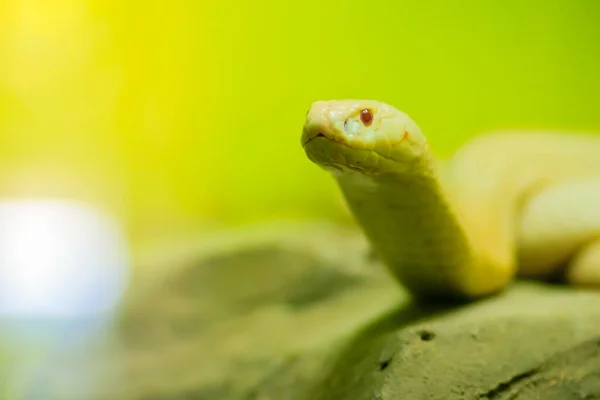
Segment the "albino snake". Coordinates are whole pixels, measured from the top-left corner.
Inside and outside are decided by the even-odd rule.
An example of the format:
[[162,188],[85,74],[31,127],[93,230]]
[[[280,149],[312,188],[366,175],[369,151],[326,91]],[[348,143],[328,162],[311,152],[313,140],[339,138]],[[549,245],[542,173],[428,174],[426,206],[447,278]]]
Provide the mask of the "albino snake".
[[433,155],[421,130],[406,114],[385,103],[369,100],[334,100],[313,102],[307,114],[301,140],[305,153],[310,160],[332,174],[339,186],[352,213],[374,250],[395,277],[417,297],[455,297],[471,299],[495,293],[505,288],[518,275],[544,279],[563,269],[566,282],[577,285],[600,286],[600,135],[531,131],[497,132],[477,136],[462,147],[449,160],[439,161]]

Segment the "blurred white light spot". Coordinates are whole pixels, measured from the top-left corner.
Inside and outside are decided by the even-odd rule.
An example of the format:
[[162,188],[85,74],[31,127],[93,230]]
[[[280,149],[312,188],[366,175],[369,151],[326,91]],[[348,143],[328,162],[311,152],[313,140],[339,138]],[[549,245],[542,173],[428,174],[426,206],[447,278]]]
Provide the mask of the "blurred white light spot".
[[126,242],[118,224],[109,217],[87,205],[75,202],[46,200],[0,201],[0,314],[5,316],[28,317],[82,317],[109,312],[117,306],[126,286],[129,260]]

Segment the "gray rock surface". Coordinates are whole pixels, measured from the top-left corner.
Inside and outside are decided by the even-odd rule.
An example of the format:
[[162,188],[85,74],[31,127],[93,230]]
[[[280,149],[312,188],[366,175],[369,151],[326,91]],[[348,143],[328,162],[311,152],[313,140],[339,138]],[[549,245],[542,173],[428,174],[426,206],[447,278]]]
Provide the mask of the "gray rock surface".
[[[170,258],[169,251],[151,258],[156,265],[142,266],[113,333],[94,353],[94,383],[75,392],[69,387],[76,364],[56,374],[56,398],[75,399],[346,400],[431,399],[600,399],[600,293],[540,283],[519,282],[500,295],[470,304],[415,305],[378,262],[369,258],[367,245],[358,232],[324,224],[285,224],[261,228],[255,227],[226,234],[190,245],[189,257]],[[61,359],[67,366],[76,356]]]

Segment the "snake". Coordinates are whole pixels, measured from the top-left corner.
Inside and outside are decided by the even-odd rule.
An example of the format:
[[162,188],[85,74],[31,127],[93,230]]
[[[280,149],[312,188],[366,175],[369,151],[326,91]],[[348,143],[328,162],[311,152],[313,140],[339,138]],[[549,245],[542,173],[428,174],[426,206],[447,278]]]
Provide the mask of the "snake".
[[600,135],[590,132],[575,132],[536,129],[486,131],[470,137],[447,157],[437,157],[428,139],[409,115],[388,103],[376,100],[342,99],[313,101],[309,106],[302,129],[301,144],[307,159],[333,177],[353,218],[374,252],[394,278],[417,298],[455,298],[469,300],[498,294],[519,278],[546,281],[558,277],[567,285],[589,288],[600,288]]

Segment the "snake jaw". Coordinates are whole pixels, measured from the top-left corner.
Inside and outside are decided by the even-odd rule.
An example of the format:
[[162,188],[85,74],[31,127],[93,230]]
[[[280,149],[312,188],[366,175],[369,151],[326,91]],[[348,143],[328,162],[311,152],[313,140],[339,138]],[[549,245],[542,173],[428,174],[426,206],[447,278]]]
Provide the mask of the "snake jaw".
[[323,133],[319,132],[316,135],[308,137],[303,140],[302,145],[304,147],[313,140],[320,137],[322,138],[326,138],[326,137]]

